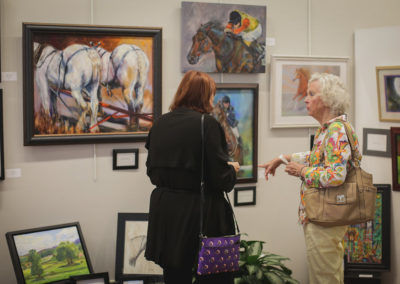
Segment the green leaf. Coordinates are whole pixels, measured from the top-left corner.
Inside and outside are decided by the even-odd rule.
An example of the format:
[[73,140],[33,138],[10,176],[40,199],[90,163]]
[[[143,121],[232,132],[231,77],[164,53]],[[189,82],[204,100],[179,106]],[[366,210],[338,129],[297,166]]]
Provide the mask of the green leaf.
[[285,284],[285,283],[279,276],[272,272],[267,272],[269,273],[265,273],[266,278],[272,283],[277,284]]

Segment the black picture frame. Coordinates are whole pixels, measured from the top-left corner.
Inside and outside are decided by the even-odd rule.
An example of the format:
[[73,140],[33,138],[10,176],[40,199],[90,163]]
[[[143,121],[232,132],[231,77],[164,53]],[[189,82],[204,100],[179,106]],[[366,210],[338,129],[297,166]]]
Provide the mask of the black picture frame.
[[118,213],[116,255],[115,279],[121,283],[121,281],[134,280],[142,280],[146,283],[150,283],[150,281],[162,281],[162,269],[154,263],[145,259],[144,255],[147,233],[148,213]]
[[[257,182],[258,132],[258,101],[259,85],[251,83],[218,83],[216,94],[214,98],[214,109],[212,113],[215,118],[219,121],[224,130],[228,146],[228,151],[231,157],[231,160],[239,162],[241,168],[237,174],[237,183],[250,183]],[[228,123],[226,111],[223,111],[223,103],[222,101],[224,97],[229,97],[230,103],[234,110],[237,122],[237,126],[233,127]],[[237,133],[239,134],[239,138],[236,137],[235,132],[233,128],[237,128]]]
[[120,284],[163,284],[164,282],[163,275],[142,276],[123,275],[122,275],[119,281],[117,282]]
[[136,149],[113,149],[113,170],[138,169],[138,163],[139,149],[135,148]]
[[[366,155],[384,157],[391,157],[391,151],[390,130],[388,129],[381,129],[363,128],[363,150],[362,148],[363,153],[361,154]],[[370,141],[372,136],[370,135],[374,135],[376,136],[378,135],[385,139],[386,141],[385,145],[374,145],[374,141]],[[376,146],[380,146],[386,149],[382,151],[377,149]]]
[[390,128],[391,142],[391,147],[392,167],[392,186],[394,191],[400,191],[400,127],[392,127]]
[[5,178],[5,174],[4,155],[4,131],[3,112],[3,91],[4,90],[0,89],[0,180],[4,180]]
[[70,279],[70,284],[85,284],[89,282],[85,280],[103,280],[102,282],[98,282],[90,281],[91,284],[110,284],[108,272],[104,272],[100,273],[95,273],[77,276],[71,276]]
[[249,187],[240,187],[234,188],[234,206],[256,205],[256,186],[253,186]]
[[[49,281],[40,283],[50,283],[65,284],[69,283],[71,276],[93,273],[93,269],[80,226],[79,222],[73,222],[64,224],[7,232],[6,237],[12,261],[18,284],[25,284],[36,283],[31,278],[38,277],[43,281],[47,277]],[[79,259],[78,265],[74,271],[70,271],[68,267],[75,258],[67,258],[65,261],[65,251],[72,251],[73,255]],[[43,257],[47,261],[55,262],[52,265],[59,265],[58,272],[62,275],[53,274],[54,270],[45,270],[49,267],[44,266],[42,261]],[[34,275],[32,269],[34,261],[36,267]],[[27,275],[28,270],[32,273]]]
[[[154,120],[161,115],[162,28],[80,25],[65,25],[33,23],[23,23],[23,65],[24,145],[44,145],[123,142],[137,142],[145,140]],[[126,82],[118,81],[115,85],[117,75],[112,76],[107,67],[115,65],[103,63],[105,58],[109,60],[121,60],[117,65],[119,75],[124,66],[144,69],[139,73],[148,75],[132,77]],[[74,77],[67,72],[74,67],[74,74],[89,72],[91,80],[84,76]],[[143,60],[142,65],[133,60],[126,63],[131,52]],[[135,93],[128,94],[129,86],[135,82]],[[135,104],[128,104],[125,97],[129,97]],[[139,92],[139,98],[136,102],[136,92]],[[118,53],[124,53],[121,57],[114,55]],[[109,71],[100,72],[102,67]],[[60,63],[54,66],[53,61]]]
[[345,272],[367,272],[390,271],[390,248],[391,196],[391,188],[390,184],[374,184],[377,188],[376,211],[374,221],[370,221],[362,224],[350,225],[344,238],[345,255],[344,260],[345,268]]

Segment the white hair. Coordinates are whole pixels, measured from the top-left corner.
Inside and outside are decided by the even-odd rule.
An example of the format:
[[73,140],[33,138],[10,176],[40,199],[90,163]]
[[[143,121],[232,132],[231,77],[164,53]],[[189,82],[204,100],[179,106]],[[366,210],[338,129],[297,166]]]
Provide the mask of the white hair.
[[338,116],[344,114],[348,109],[350,105],[350,99],[349,94],[341,79],[337,76],[332,74],[324,73],[314,73],[311,77],[308,82],[308,87],[314,81],[318,81],[320,89],[320,95],[323,102],[330,110],[333,114]]

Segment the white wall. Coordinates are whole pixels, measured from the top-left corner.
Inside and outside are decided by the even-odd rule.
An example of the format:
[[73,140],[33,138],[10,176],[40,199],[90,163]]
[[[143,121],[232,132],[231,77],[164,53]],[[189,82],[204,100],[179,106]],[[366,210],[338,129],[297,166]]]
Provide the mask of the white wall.
[[[395,27],[388,27],[357,30],[355,33],[355,100],[356,126],[358,133],[362,133],[362,128],[371,128],[390,129],[390,127],[400,127],[400,123],[379,122],[379,118],[377,93],[376,66],[400,66],[400,26]],[[384,273],[384,279],[385,283],[399,283],[400,275],[398,269],[400,262],[400,246],[398,240],[398,236],[400,232],[400,209],[399,205],[400,199],[400,192],[391,191],[391,210],[392,210],[390,227],[391,231],[391,273]],[[392,160],[389,158],[369,156],[364,156],[362,164],[365,170],[374,173],[374,183],[392,183]]]
[[[9,284],[16,282],[4,235],[8,231],[30,228],[76,221],[80,221],[95,272],[108,271],[113,280],[114,274],[117,212],[146,212],[152,187],[145,173],[146,151],[142,143],[23,147],[22,80],[22,22],[139,26],[163,27],[162,98],[163,103],[162,110],[166,112],[182,75],[180,71],[180,0],[149,0],[145,1],[123,0],[1,0],[1,55],[2,71],[17,72],[18,78],[16,82],[1,82],[4,93],[4,122],[5,164],[7,169],[22,168],[22,177],[15,179],[8,178],[0,184],[0,283]],[[267,5],[267,36],[276,39],[276,46],[268,47],[267,54],[308,55],[309,46],[313,56],[348,56],[350,60],[350,74],[353,69],[353,34],[355,29],[399,25],[400,0],[311,1],[303,0],[231,0],[217,2],[227,3]],[[307,283],[306,262],[302,228],[297,225],[297,213],[299,180],[286,176],[280,168],[275,178],[268,182],[261,180],[257,183],[257,206],[236,209],[241,231],[248,233],[250,239],[260,239],[266,241],[265,250],[287,256],[291,259],[287,264],[294,272],[294,276],[303,284]],[[269,129],[269,70],[266,74],[252,75],[212,74],[217,82],[259,83],[259,123],[258,158],[260,162],[267,161],[281,152],[288,153],[309,148],[309,129]],[[132,171],[112,171],[112,148],[139,147],[139,169]],[[307,41],[308,5],[310,3],[311,45]],[[400,276],[391,271],[392,280],[384,283],[400,283]],[[383,176],[379,182],[391,183],[390,177]],[[362,128],[356,124],[359,134]]]

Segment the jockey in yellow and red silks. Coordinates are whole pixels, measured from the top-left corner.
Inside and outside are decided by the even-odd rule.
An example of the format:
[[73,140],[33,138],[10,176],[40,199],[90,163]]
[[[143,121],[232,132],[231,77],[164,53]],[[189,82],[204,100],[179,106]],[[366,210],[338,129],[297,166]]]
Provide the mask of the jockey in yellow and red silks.
[[230,13],[229,17],[229,21],[225,28],[225,32],[231,32],[237,35],[240,35],[246,44],[246,45],[250,47],[251,43],[259,38],[262,34],[262,28],[260,23],[258,19],[238,10],[235,10]]

